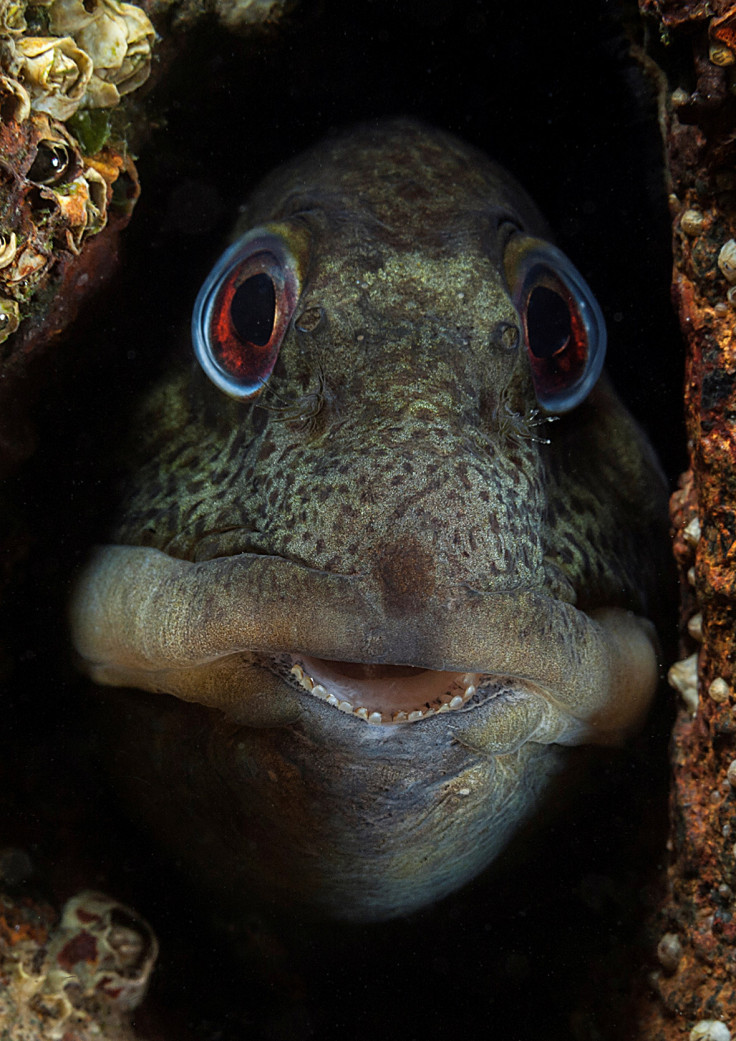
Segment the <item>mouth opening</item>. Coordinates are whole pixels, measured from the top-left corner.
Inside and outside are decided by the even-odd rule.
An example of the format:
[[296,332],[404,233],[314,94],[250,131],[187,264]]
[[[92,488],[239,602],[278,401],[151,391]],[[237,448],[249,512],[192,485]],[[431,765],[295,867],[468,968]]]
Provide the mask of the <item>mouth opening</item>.
[[289,676],[295,685],[339,710],[373,724],[395,724],[416,722],[427,717],[460,709],[476,696],[481,673],[440,671],[403,665],[354,663],[315,658],[300,655],[294,657]]

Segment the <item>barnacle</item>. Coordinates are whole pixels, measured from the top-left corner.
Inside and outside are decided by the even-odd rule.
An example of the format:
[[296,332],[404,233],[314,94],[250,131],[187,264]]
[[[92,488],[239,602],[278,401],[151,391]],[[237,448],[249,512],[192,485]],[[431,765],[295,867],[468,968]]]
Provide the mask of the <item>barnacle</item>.
[[0,1019],[3,1037],[20,1039],[105,1038],[123,1041],[134,1038],[129,1015],[143,1000],[159,948],[151,928],[135,912],[106,895],[86,890],[67,900],[58,923],[54,925],[49,909],[34,904],[32,911],[3,894],[0,898],[0,920],[13,922],[13,939],[7,944],[7,930],[0,938]]
[[7,267],[13,260],[17,251],[17,237],[14,231],[9,234],[0,236],[0,269]]
[[38,143],[35,158],[26,175],[28,180],[40,185],[57,185],[73,178],[75,165],[73,161],[74,154],[67,141],[59,136],[55,135],[41,139]]
[[18,327],[20,320],[18,304],[13,300],[0,297],[0,343],[4,342]]
[[84,175],[88,188],[87,211],[87,234],[95,234],[103,229],[107,222],[108,188],[107,181],[93,166],[85,167]]
[[2,272],[2,280],[9,286],[18,285],[34,278],[48,263],[48,256],[32,245],[27,245],[17,256],[13,264]]
[[107,219],[107,183],[100,173],[92,167],[88,167],[60,190],[46,189],[43,194],[58,212],[61,220],[62,237],[70,251],[75,254],[79,253],[83,239],[89,235],[96,234],[105,226]]
[[70,118],[80,105],[92,76],[93,64],[87,53],[79,47],[71,37],[24,37],[5,44],[11,71],[16,73],[30,92],[32,108],[61,120]]
[[2,331],[6,337],[14,332],[25,313],[23,305],[30,300],[42,281],[52,272],[60,247],[74,254],[89,223],[87,205],[90,195],[80,151],[73,138],[62,125],[44,113],[33,112],[21,123],[12,123],[6,134],[0,129],[4,163],[1,188],[5,204],[4,238],[0,242],[0,294],[21,306],[20,315],[14,308],[11,318],[5,321]]
[[151,67],[152,47],[155,37],[153,26],[144,12],[137,6],[112,0],[88,0],[86,5],[79,0],[56,0],[50,12],[51,31],[71,34],[93,63],[93,72],[84,101],[86,107],[110,107],[118,103],[121,96],[134,90],[147,80]]
[[80,175],[70,184],[66,185],[63,192],[49,192],[60,209],[66,227],[65,232],[67,243],[72,252],[77,253],[87,226],[88,218],[89,186],[84,176]]
[[55,0],[49,12],[49,27],[52,32],[59,35],[74,35],[87,26],[94,20],[99,9],[99,4],[91,3],[85,6],[82,0]]
[[714,64],[721,67],[733,65],[736,60],[736,55],[725,45],[721,43],[712,43],[709,49],[709,60]]
[[730,1031],[726,1024],[720,1020],[700,1020],[691,1030],[689,1036],[689,1041],[730,1041],[731,1037]]
[[670,686],[678,691],[690,712],[695,716],[698,706],[698,654],[696,653],[677,662],[670,667],[667,677]]
[[702,212],[695,209],[690,208],[684,211],[680,219],[680,226],[683,232],[687,235],[693,237],[702,233],[705,228],[707,222]]
[[20,34],[26,30],[27,24],[24,15],[26,4],[17,0],[0,0],[0,35],[4,36]]
[[286,4],[283,0],[215,0],[215,11],[222,24],[231,31],[239,32],[247,29],[255,25],[263,25],[276,20],[281,15]]
[[718,256],[718,266],[721,272],[730,283],[736,283],[736,240],[730,238],[722,247]]
[[31,108],[31,101],[29,93],[23,85],[17,80],[5,75],[0,75],[0,109],[3,119],[7,121],[11,120],[20,123],[26,120],[30,114]]
[[133,4],[109,0],[28,0],[47,9],[41,22],[36,17],[29,32],[25,16],[26,4],[20,0],[0,0],[0,196],[5,214],[0,242],[0,293],[12,302],[11,313],[3,317],[0,337],[7,338],[30,311],[25,306],[50,279],[61,285],[69,259],[80,254],[85,240],[106,228],[108,207],[115,183],[115,227],[120,228],[129,218],[138,195],[137,176],[123,145],[110,142],[109,119],[103,132],[83,133],[97,109],[112,107],[149,77],[155,33],[147,14]]
[[158,951],[157,941],[148,924],[130,909],[103,894],[84,890],[68,901],[64,908],[60,924],[48,947],[48,970],[46,988],[62,992],[72,976],[82,998],[95,998],[126,1012],[135,1009],[145,994]]

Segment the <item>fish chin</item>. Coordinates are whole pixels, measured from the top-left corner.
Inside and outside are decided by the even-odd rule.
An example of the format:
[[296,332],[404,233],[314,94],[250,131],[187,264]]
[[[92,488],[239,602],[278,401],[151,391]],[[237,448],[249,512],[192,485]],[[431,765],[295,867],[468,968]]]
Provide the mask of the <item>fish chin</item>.
[[[576,721],[564,720],[539,693],[498,679],[483,702],[402,725],[370,725],[301,689],[298,716],[282,727],[241,725],[224,713],[150,694],[110,692],[112,706],[97,702],[115,748],[112,769],[119,772],[119,790],[161,843],[191,868],[202,885],[228,906],[234,919],[253,906],[299,917],[363,922],[384,920],[420,910],[474,879],[500,854],[522,825],[544,807],[568,761],[559,739],[575,741]],[[148,747],[142,755],[142,734]]]
[[157,835],[213,888],[312,913],[355,920],[386,918],[419,908],[456,889],[483,870],[542,803],[565,760],[566,745],[619,742],[642,721],[657,683],[657,655],[651,625],[626,611],[605,608],[588,615],[537,590],[485,593],[450,589],[398,616],[382,608],[379,588],[357,578],[309,570],[284,560],[245,555],[194,564],[140,547],[106,547],[92,560],[72,599],[72,630],[77,651],[94,681],[110,686],[135,687],[149,694],[127,692],[111,727],[121,786]]

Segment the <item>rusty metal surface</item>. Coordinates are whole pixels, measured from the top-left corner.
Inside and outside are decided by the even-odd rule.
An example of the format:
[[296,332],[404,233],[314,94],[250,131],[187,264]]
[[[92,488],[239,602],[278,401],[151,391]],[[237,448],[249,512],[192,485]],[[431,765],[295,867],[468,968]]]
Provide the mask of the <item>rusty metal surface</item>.
[[672,742],[671,836],[666,895],[652,923],[653,946],[658,944],[650,992],[640,1001],[636,1036],[645,1041],[670,1041],[686,1037],[729,1038],[736,1029],[736,928],[734,894],[736,859],[736,717],[734,693],[734,655],[736,651],[736,368],[736,272],[731,261],[736,252],[736,98],[734,94],[736,5],[729,3],[639,2],[664,44],[655,56],[669,78],[664,118],[670,183],[674,257],[673,297],[687,345],[685,403],[690,467],[671,503],[675,556],[681,576],[681,661],[670,674],[682,697]]

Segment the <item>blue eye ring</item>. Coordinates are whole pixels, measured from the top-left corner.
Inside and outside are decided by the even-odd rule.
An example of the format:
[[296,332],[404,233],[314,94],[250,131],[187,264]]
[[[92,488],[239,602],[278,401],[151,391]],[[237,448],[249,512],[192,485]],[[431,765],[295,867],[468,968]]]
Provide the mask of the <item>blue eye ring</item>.
[[277,361],[280,349],[294,313],[300,293],[299,265],[282,234],[266,225],[248,232],[222,254],[204,282],[195,301],[191,328],[194,353],[205,374],[223,392],[234,398],[244,400],[257,396],[263,389]]
[[606,325],[600,306],[581,274],[559,249],[541,240],[518,234],[509,241],[504,254],[504,266],[514,305],[520,317],[537,400],[546,412],[561,414],[572,410],[586,398],[599,378],[604,364],[607,344]]

